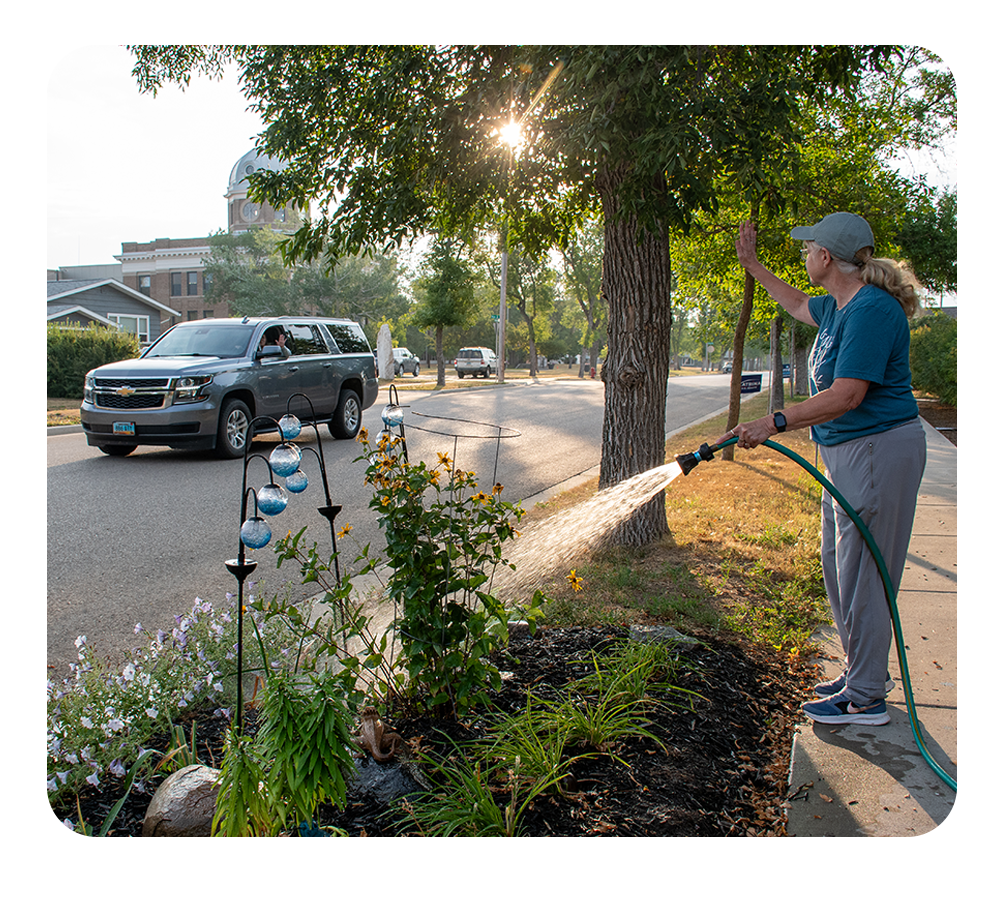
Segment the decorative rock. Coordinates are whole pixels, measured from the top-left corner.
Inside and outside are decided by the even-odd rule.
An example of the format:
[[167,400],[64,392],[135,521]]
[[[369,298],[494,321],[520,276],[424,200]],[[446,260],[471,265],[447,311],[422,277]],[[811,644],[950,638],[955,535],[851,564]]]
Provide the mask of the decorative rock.
[[630,629],[630,639],[638,642],[647,643],[654,641],[673,642],[692,644],[698,643],[697,639],[684,634],[669,626],[645,626],[633,625]]
[[143,823],[142,836],[210,836],[218,791],[219,770],[203,765],[189,765],[170,775],[158,788],[147,810]]

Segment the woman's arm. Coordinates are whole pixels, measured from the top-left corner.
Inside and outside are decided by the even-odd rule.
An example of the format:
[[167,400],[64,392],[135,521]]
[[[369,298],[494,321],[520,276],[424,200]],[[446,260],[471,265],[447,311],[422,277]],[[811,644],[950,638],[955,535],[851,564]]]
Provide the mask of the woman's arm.
[[735,244],[738,260],[747,272],[792,316],[804,324],[817,325],[809,311],[809,295],[795,288],[776,276],[759,262],[756,249],[757,235],[755,226],[749,222],[741,224],[738,238]]
[[[868,381],[849,378],[837,378],[829,388],[784,411],[788,431],[804,428],[832,420],[857,407],[865,397],[869,385]],[[775,426],[773,413],[755,420],[739,424],[731,431],[722,436],[716,443],[720,443],[735,435],[739,438],[737,445],[742,448],[754,448],[779,432]]]

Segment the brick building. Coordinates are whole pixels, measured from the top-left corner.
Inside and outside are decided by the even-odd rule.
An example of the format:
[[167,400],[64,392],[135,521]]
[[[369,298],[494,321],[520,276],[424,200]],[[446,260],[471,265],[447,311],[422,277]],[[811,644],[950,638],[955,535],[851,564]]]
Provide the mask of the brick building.
[[[148,242],[123,242],[121,255],[114,257],[121,263],[123,284],[137,292],[179,312],[178,319],[187,320],[211,317],[223,317],[229,314],[227,302],[211,304],[205,299],[209,286],[205,272],[205,261],[210,252],[208,236],[188,238],[161,238]],[[275,210],[267,204],[259,204],[249,200],[247,176],[258,169],[279,170],[285,165],[252,149],[238,161],[231,171],[225,197],[228,209],[227,226],[230,233],[245,231],[253,227],[269,227],[281,230],[294,230],[300,219],[295,211],[287,209]],[[164,321],[165,327],[176,323],[176,317]]]

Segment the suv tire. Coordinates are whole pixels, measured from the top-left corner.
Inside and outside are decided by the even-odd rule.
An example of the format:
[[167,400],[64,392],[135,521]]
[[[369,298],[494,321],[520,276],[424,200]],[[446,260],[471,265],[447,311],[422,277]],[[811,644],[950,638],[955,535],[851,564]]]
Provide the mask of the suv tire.
[[362,408],[358,396],[353,390],[345,389],[341,393],[337,408],[328,426],[331,433],[336,439],[354,439],[360,430],[362,418]]
[[419,364],[415,364],[414,366],[413,373],[412,373],[414,378],[418,377],[420,372],[420,368]]
[[231,459],[242,457],[245,452],[245,447],[251,421],[250,409],[243,401],[236,399],[230,399],[223,404],[220,414],[215,452],[222,458]]

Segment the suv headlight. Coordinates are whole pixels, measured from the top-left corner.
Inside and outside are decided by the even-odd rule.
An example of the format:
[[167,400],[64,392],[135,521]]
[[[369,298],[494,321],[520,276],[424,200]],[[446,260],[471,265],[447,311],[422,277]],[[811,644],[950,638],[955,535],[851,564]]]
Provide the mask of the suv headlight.
[[203,389],[212,381],[212,375],[204,376],[189,376],[176,379],[174,387],[174,403],[194,402],[203,398],[204,393]]
[[89,373],[85,377],[84,393],[83,398],[84,402],[89,403],[94,403],[95,379],[93,374]]

